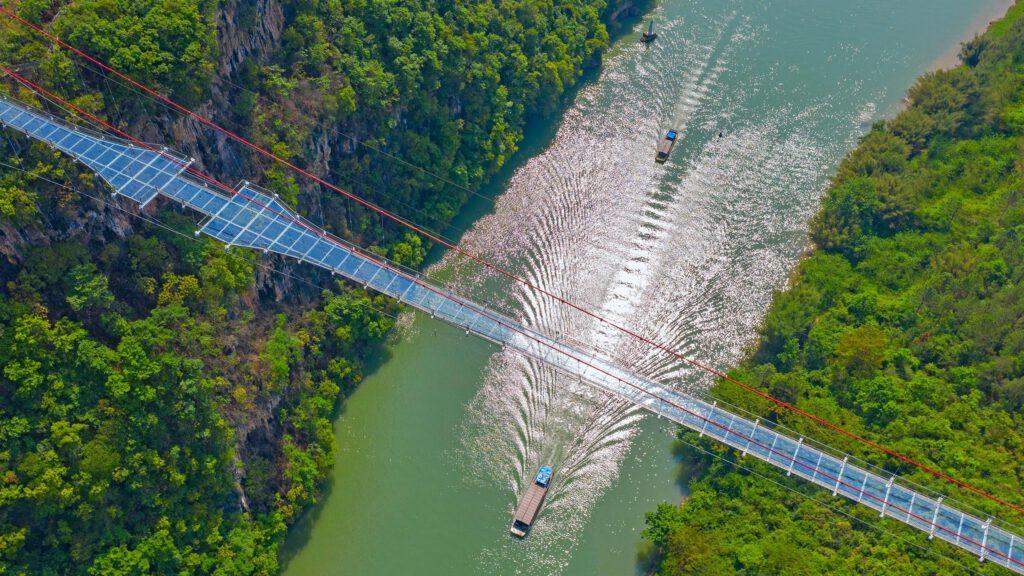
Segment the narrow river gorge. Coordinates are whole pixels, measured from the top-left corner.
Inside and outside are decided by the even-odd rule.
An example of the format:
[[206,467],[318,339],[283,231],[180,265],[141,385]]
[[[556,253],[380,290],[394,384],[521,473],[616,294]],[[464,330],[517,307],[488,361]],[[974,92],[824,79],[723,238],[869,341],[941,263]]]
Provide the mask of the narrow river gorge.
[[[602,69],[579,90],[553,129],[538,128],[507,175],[473,200],[462,218],[462,247],[508,267],[533,283],[713,366],[725,368],[751,343],[760,318],[807,244],[805,227],[836,165],[872,123],[896,111],[912,79],[937,63],[949,64],[950,48],[1000,14],[1007,0],[906,0],[902,1],[740,0],[717,2],[665,0],[651,11],[660,38],[647,48],[628,33],[607,52]],[[336,422],[337,456],[324,502],[293,529],[286,554],[286,575],[498,574],[636,574],[644,513],[661,501],[683,498],[685,474],[671,456],[673,427],[580,383],[425,317],[407,317],[389,355],[348,400]],[[711,379],[566,307],[447,253],[432,266],[429,273],[462,292],[658,380],[700,395]],[[511,540],[507,525],[521,489],[543,463],[555,467],[553,488],[529,539]],[[655,142],[670,127],[685,135],[666,165],[653,163]]]

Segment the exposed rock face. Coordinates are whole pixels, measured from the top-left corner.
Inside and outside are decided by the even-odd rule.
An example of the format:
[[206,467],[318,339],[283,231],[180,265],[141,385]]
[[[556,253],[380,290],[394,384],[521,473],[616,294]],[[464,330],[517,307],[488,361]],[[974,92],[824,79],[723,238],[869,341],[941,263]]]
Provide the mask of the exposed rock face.
[[650,4],[650,0],[611,0],[604,12],[608,15],[605,18],[613,35],[622,32],[621,28],[626,21],[643,13]]
[[[0,255],[12,264],[21,261],[30,246],[45,246],[71,238],[82,238],[90,240],[100,240],[114,238],[125,238],[133,233],[134,218],[127,212],[120,209],[116,200],[108,197],[104,198],[106,191],[98,192],[92,189],[89,194],[94,195],[103,201],[86,200],[78,205],[75,211],[59,211],[39,205],[41,215],[40,224],[36,226],[16,225],[7,220],[0,221]],[[125,204],[124,209],[134,209]]]
[[[284,10],[278,0],[225,0],[219,3],[216,17],[218,46],[217,59],[211,85],[211,98],[195,111],[224,125],[221,120],[231,116],[232,106],[239,90],[236,80],[243,63],[248,59],[264,64],[279,48],[281,35],[285,24]],[[194,156],[199,167],[229,183],[245,177],[251,168],[246,161],[248,154],[242,152],[241,146],[224,135],[192,119],[168,112],[154,121],[161,126],[156,135],[159,141],[171,141],[178,150]]]
[[[218,56],[213,79],[210,100],[198,108],[198,113],[216,120],[230,115],[232,102],[237,89],[232,83],[243,62],[250,58],[260,61],[268,59],[278,48],[285,21],[283,8],[278,0],[224,0],[219,3],[217,15]],[[45,245],[74,236],[86,243],[112,237],[123,238],[132,233],[133,217],[116,208],[105,187],[99,186],[95,192],[104,202],[83,202],[74,210],[61,210],[59,214],[43,213],[38,227],[13,226],[8,223],[0,224],[0,254],[12,262],[19,261],[26,246]],[[237,144],[221,134],[177,113],[167,111],[145,119],[142,125],[132,126],[130,131],[147,142],[169,142],[178,151],[195,157],[198,166],[227,184],[247,176],[250,169],[245,160],[249,156],[241,153]],[[322,137],[315,147],[315,156],[326,164],[330,148]],[[274,286],[274,293],[280,298],[279,286]],[[129,211],[135,209],[127,204],[123,207]],[[42,207],[41,212],[52,212]]]
[[219,77],[226,78],[234,76],[244,60],[251,57],[263,61],[277,49],[284,26],[284,14],[281,4],[276,0],[256,0],[255,2],[243,0],[227,0],[220,3],[217,19],[217,31],[220,50],[217,72]]

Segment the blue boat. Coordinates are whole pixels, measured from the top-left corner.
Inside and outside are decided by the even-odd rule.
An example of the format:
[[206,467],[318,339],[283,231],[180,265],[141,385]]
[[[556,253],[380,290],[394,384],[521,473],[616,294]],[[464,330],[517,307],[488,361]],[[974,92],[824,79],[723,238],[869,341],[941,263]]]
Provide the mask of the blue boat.
[[514,536],[522,538],[527,535],[544,500],[553,474],[551,466],[542,466],[538,471],[533,482],[529,485],[516,510],[510,532]]
[[666,162],[677,140],[677,130],[668,130],[665,136],[658,145],[655,161],[662,164]]

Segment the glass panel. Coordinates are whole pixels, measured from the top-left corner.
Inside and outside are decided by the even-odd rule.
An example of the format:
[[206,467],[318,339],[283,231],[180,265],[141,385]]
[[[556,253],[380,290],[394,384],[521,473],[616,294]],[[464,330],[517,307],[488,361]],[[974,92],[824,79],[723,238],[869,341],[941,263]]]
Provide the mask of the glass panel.
[[861,500],[861,503],[872,507],[876,509],[881,509],[885,497],[888,481],[873,475],[869,475],[867,483],[864,489],[864,494]]
[[305,231],[298,239],[291,248],[291,251],[298,257],[300,257],[316,243],[316,237],[312,236],[308,231]]
[[981,542],[984,537],[984,526],[983,522],[970,516],[965,516],[960,534],[961,541],[961,545],[965,545],[980,554],[981,550]]
[[226,243],[231,242],[232,236],[225,228],[229,225],[225,222],[223,227],[220,227],[215,230],[212,229],[206,232],[215,238]]
[[797,460],[793,467],[794,473],[799,473],[810,479],[815,473],[821,453],[817,450],[804,443],[797,454]]
[[226,223],[224,230],[224,234],[232,241],[241,233],[241,228],[235,225],[230,223]]
[[994,525],[990,527],[985,543],[985,553],[986,557],[994,562],[1004,564],[1008,563],[1008,557],[1009,537],[1001,530]]
[[146,165],[135,158],[129,158],[129,161],[127,165],[122,171],[122,173],[134,178],[141,170]]
[[233,217],[242,209],[239,205],[229,201],[222,209],[215,213],[215,217],[232,223]]
[[265,216],[259,216],[251,220],[248,226],[248,229],[258,236],[262,236],[264,232],[273,222],[273,221]]
[[248,203],[243,199],[234,196],[231,201],[232,209],[229,215],[226,210],[222,217],[243,228],[251,224],[259,213],[259,209]]
[[129,177],[131,176],[126,174],[122,171],[127,167],[131,160],[128,158],[123,156],[119,156],[107,167],[99,170],[98,172],[103,178],[108,180],[117,175],[124,175]]
[[40,139],[45,140],[49,139],[50,135],[54,134],[58,127],[51,123],[46,123],[35,131],[35,136]]
[[731,445],[739,444],[741,446],[745,445],[746,439],[740,437],[739,431],[736,427],[735,417],[731,418],[727,417],[721,422],[722,428],[715,427],[715,432],[722,440]]
[[145,197],[152,194],[152,189],[151,189],[136,181],[130,180],[123,186],[119,190],[120,193],[139,202]]
[[898,484],[894,484],[889,493],[887,513],[901,519],[906,519],[909,511],[913,494],[911,491],[903,487]]
[[380,268],[380,272],[371,279],[371,284],[375,289],[377,291],[383,294],[390,294],[390,289],[389,287],[394,280],[396,275],[394,271],[387,267],[381,266]]
[[274,245],[274,249],[279,252],[286,253],[288,249],[301,235],[299,231],[295,229],[293,225],[288,225],[285,232]]
[[265,247],[270,247],[271,243],[281,234],[285,227],[282,223],[273,220],[263,219],[262,221],[265,225],[262,230],[259,231],[261,245]]
[[99,154],[96,161],[102,166],[106,166],[116,158],[122,155],[118,152],[109,148],[105,148],[101,154]]
[[959,524],[960,514],[954,512],[943,505],[940,509],[936,524],[935,534],[946,539],[955,539],[956,534]]
[[860,499],[860,488],[863,484],[866,476],[866,472],[848,464],[843,474],[838,488],[838,492],[854,500]]
[[24,130],[33,133],[46,123],[34,116],[29,116],[25,121],[21,123]]
[[183,191],[188,190],[185,186],[185,182],[180,178],[171,178],[171,181],[167,182],[160,190],[166,195],[176,199],[181,198],[180,194]]
[[164,187],[173,177],[173,176],[164,172],[158,172],[153,178],[146,181],[147,186],[156,189],[160,189]]
[[[713,420],[716,425],[709,424],[708,429],[710,433],[719,438],[724,440],[730,429],[735,419],[733,415],[723,410],[717,409],[713,411]],[[731,438],[735,438],[735,435],[730,435]]]
[[423,287],[424,297],[420,306],[424,309],[431,312],[434,311],[446,300],[428,288]]
[[771,430],[762,422],[752,434],[752,439],[749,443],[748,453],[753,454],[766,460],[768,456],[768,449],[771,445],[776,434]]
[[80,141],[81,137],[78,135],[67,130],[65,135],[57,142],[55,142],[55,145],[62,150],[66,151],[75,144]]
[[931,532],[931,521],[937,505],[935,501],[930,499],[925,498],[919,495],[914,501],[912,513],[909,517],[908,521],[911,525],[927,532]]
[[218,220],[210,220],[201,228],[202,232],[213,235],[219,232],[223,229],[226,224],[225,222]]
[[459,324],[467,326],[474,325],[474,329],[477,324],[482,324],[486,319],[486,315],[473,309],[468,306],[465,306],[460,314]]
[[71,151],[76,154],[80,156],[95,145],[97,141],[93,140],[84,138],[77,143],[71,147]]
[[260,204],[267,205],[271,204],[272,198],[249,186],[243,186],[238,192],[238,196],[242,196],[249,201],[254,201]]
[[401,297],[410,287],[413,283],[411,280],[401,275],[396,275],[395,279],[389,289],[389,293],[396,298]]
[[159,156],[153,164],[153,165],[157,170],[175,175],[184,170],[187,165],[184,161],[172,156]]
[[508,327],[498,322],[494,322],[494,326],[491,330],[490,334],[496,341],[504,343],[508,342],[512,336],[511,331]]
[[159,174],[159,170],[153,166],[149,166],[142,169],[135,175],[136,179],[142,183],[147,183]]
[[1019,571],[1024,568],[1024,542],[1021,542],[1021,537],[1009,537],[1008,551],[1006,560],[1009,565],[1014,567]]
[[19,109],[14,107],[14,106],[4,102],[0,102],[0,119],[4,120],[5,122],[9,122],[21,112]]
[[351,253],[339,266],[339,271],[348,277],[351,278],[355,271],[364,261],[363,259]]
[[364,265],[360,267],[356,273],[354,279],[360,282],[368,282],[372,276],[380,270],[380,267],[376,264],[367,260]]
[[438,311],[438,315],[443,317],[448,320],[454,322],[456,321],[459,313],[459,305],[446,297],[441,297],[442,299]]
[[58,127],[52,135],[51,133],[50,140],[51,144],[54,144],[67,136],[70,132],[66,129],[62,127]]
[[195,206],[199,204],[199,200],[202,198],[204,202],[208,201],[208,197],[201,188],[187,181],[180,179],[177,181],[182,182],[182,187],[176,196],[183,202]]
[[818,466],[817,472],[814,476],[817,482],[831,490],[835,484],[836,479],[838,478],[839,472],[842,466],[842,461],[826,454],[822,458]]
[[130,177],[124,174],[117,174],[107,178],[107,179],[113,188],[119,192],[131,181]]
[[793,452],[796,446],[796,442],[786,437],[779,435],[771,454],[768,456],[771,462],[788,470],[792,457]]
[[419,285],[413,285],[410,290],[406,294],[405,301],[414,307],[418,309],[422,306],[422,302],[427,296],[428,291]]
[[480,317],[478,320],[474,321],[472,330],[476,333],[488,338],[497,340],[495,333],[497,330],[497,323],[492,319],[484,317]]
[[319,240],[314,247],[308,254],[307,258],[314,262],[321,263],[326,255],[331,251],[332,244],[324,240]]
[[209,215],[216,213],[223,207],[227,200],[217,195],[200,188],[195,197],[193,204],[199,210]]

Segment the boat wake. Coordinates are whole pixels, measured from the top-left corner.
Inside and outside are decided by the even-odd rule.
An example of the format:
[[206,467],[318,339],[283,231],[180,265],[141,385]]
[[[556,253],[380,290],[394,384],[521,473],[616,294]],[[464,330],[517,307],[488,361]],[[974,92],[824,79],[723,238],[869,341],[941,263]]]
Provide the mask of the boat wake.
[[[834,165],[861,128],[860,110],[846,113],[843,138],[814,138],[837,114],[827,97],[796,110],[759,96],[775,81],[774,70],[756,69],[749,56],[757,51],[761,34],[740,11],[690,6],[686,22],[659,14],[659,48],[647,51],[634,43],[608,57],[600,80],[582,90],[547,150],[517,170],[491,215],[480,220],[463,238],[462,247],[511,269],[535,286],[563,297],[669,347],[719,367],[735,361],[802,248],[805,223],[826,183],[822,168]],[[494,355],[487,368],[485,382],[467,409],[461,457],[476,483],[506,488],[509,518],[520,494],[542,464],[554,467],[554,482],[528,539],[509,540],[506,526],[495,530],[494,543],[480,552],[481,573],[555,574],[565,570],[596,503],[615,481],[644,416],[637,408],[528,358],[504,351]],[[435,268],[469,295],[505,294],[491,305],[533,327],[687,392],[701,394],[712,382],[676,360],[542,294],[507,282],[450,252]],[[663,166],[653,163],[651,144],[667,126],[687,129],[671,160]]]

